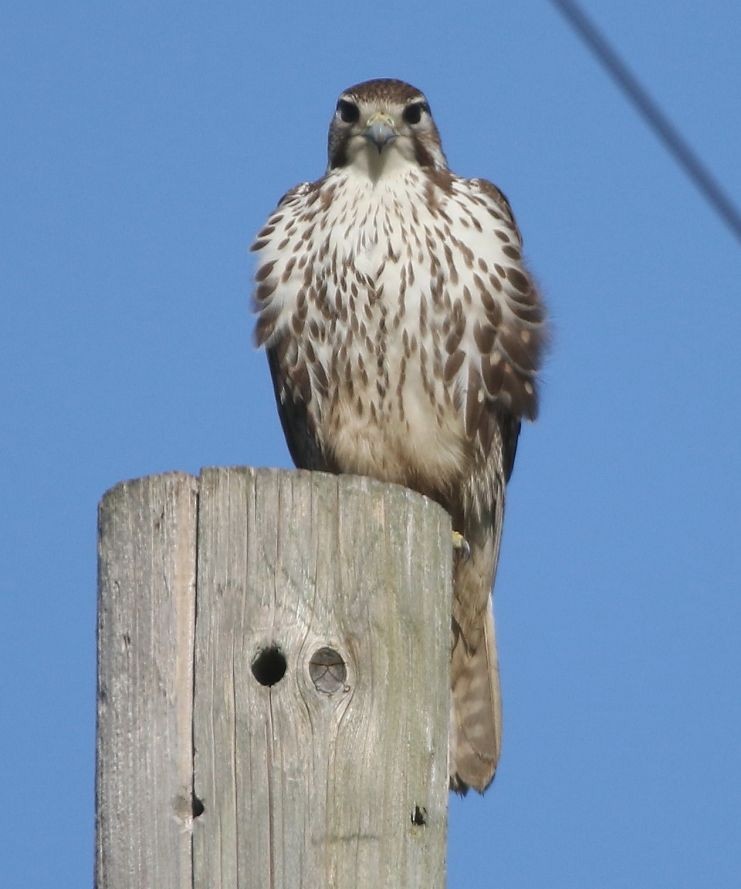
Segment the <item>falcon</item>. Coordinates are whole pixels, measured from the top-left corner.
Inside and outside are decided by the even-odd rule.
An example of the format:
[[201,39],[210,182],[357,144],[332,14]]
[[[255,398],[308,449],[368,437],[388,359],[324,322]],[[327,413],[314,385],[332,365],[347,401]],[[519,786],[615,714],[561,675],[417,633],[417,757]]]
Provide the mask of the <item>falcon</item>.
[[427,97],[411,85],[395,79],[373,79],[342,92],[329,127],[327,171],[322,178],[296,186],[283,197],[252,245],[258,256],[254,296],[256,343],[266,349],[282,426],[294,463],[304,469],[364,475],[409,487],[439,502],[451,516],[457,544],[452,615],[450,787],[463,794],[470,787],[483,792],[494,777],[501,746],[501,698],[491,594],[500,546],[507,483],[511,475],[522,418],[534,420],[537,410],[536,378],[545,336],[545,315],[535,285],[523,261],[521,237],[506,197],[489,180],[462,178],[449,171]]

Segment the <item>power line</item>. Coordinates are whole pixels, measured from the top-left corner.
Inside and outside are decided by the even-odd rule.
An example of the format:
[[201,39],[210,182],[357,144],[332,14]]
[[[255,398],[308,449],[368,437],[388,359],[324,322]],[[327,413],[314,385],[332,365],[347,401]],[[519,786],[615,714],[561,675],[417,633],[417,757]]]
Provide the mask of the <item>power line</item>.
[[608,42],[577,4],[571,0],[551,0],[588,46],[618,85],[628,97],[687,174],[737,237],[741,241],[741,215],[731,199],[677,130],[648,94]]

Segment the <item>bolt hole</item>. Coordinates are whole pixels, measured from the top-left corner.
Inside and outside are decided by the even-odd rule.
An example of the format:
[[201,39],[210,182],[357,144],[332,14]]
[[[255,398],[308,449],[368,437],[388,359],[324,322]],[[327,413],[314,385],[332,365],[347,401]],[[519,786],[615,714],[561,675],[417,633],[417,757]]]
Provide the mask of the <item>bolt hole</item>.
[[255,678],[261,685],[270,687],[280,682],[285,674],[287,665],[285,657],[277,646],[271,646],[260,651],[252,663],[252,672]]
[[205,809],[203,802],[193,793],[192,800],[192,814],[194,818],[200,817],[204,813]]
[[423,807],[415,805],[412,811],[411,818],[412,825],[420,826],[425,826],[427,822],[427,810]]
[[337,651],[327,646],[319,649],[314,653],[309,662],[309,672],[317,691],[327,694],[331,694],[345,688],[345,683],[347,676],[347,669],[343,659]]

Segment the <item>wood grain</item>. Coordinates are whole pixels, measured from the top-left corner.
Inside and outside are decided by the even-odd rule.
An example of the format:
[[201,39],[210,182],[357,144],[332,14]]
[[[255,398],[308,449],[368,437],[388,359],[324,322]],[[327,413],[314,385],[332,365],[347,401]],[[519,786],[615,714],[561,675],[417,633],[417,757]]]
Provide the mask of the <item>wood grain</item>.
[[96,787],[96,886],[100,889],[127,887],[178,889],[191,885],[193,640],[194,635],[197,481],[189,476],[175,473],[124,483],[110,490],[100,503],[99,520],[98,665]]

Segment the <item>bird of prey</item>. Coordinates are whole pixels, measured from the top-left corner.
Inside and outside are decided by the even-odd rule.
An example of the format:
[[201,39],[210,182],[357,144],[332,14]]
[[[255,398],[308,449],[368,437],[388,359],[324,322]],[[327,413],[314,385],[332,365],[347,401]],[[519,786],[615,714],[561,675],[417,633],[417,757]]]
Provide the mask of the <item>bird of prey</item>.
[[447,510],[466,550],[455,558],[452,624],[450,785],[463,794],[470,786],[483,793],[495,774],[501,743],[501,703],[491,593],[498,558],[507,484],[512,471],[521,419],[535,419],[537,408],[536,380],[545,334],[545,312],[521,253],[521,237],[506,197],[491,181],[461,178],[449,170],[426,95],[404,81],[377,78],[349,88],[340,95],[329,129],[327,171],[321,179],[297,185],[283,197],[252,245],[258,256],[254,302],[257,344],[267,351],[280,418],[293,460],[300,468],[364,475],[409,487],[437,501]]

